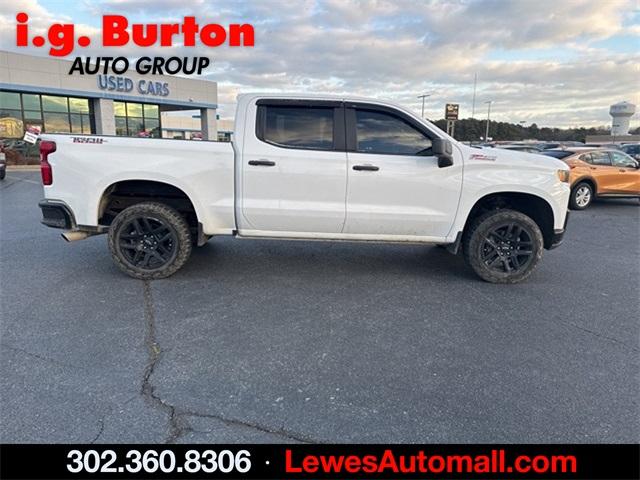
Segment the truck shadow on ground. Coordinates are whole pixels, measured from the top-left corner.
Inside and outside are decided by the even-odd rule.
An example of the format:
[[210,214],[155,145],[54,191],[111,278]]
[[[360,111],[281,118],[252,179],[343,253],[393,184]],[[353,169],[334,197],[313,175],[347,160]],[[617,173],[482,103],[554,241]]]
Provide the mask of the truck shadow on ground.
[[459,255],[455,256],[442,249],[431,245],[373,244],[342,242],[319,242],[264,240],[238,240],[230,238],[211,239],[205,246],[194,249],[191,259],[176,276],[182,278],[199,278],[224,275],[258,275],[263,278],[288,276],[302,279],[333,275],[346,276],[374,275],[385,276],[401,275],[439,278],[446,277],[464,280],[478,280]]

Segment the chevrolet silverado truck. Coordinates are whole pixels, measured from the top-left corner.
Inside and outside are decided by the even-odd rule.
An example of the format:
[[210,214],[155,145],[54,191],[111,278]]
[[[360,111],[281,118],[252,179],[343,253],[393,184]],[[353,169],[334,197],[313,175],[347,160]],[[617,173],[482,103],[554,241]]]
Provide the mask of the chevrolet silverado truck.
[[123,273],[144,280],[167,278],[188,262],[193,246],[203,246],[211,236],[232,235],[242,238],[269,238],[438,244],[455,254],[461,251],[469,267],[484,280],[497,283],[516,283],[530,276],[545,250],[560,245],[565,231],[569,193],[569,166],[557,159],[528,153],[467,147],[407,109],[386,101],[335,96],[263,95],[239,95],[232,143],[93,136],[41,134],[41,169],[45,198],[40,203],[44,225],[67,230],[62,236],[70,242],[106,232],[111,256]]

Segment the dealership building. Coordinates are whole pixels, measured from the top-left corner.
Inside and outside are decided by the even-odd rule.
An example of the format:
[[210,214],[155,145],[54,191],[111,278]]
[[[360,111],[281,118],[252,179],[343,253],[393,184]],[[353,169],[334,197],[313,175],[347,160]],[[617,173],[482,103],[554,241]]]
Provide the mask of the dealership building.
[[145,137],[177,137],[166,133],[176,131],[173,124],[181,122],[178,111],[192,111],[190,129],[184,131],[186,135],[178,138],[218,139],[217,122],[217,82],[165,75],[137,75],[132,62],[127,73],[120,75],[109,74],[83,75],[69,73],[72,63],[68,60],[32,56],[0,50],[0,138],[5,146],[23,147],[20,141],[29,127],[37,127],[43,132],[113,135]]

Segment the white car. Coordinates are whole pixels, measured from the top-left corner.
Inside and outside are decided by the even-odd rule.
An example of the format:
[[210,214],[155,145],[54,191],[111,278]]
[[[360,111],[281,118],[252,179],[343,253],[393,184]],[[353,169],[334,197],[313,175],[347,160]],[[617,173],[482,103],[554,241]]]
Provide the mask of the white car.
[[108,232],[110,250],[116,264],[127,274],[140,279],[164,278],[174,273],[188,261],[193,245],[203,245],[211,236],[232,235],[240,237],[423,243],[445,245],[453,254],[461,250],[468,264],[484,281],[513,284],[530,276],[545,250],[560,244],[565,230],[569,192],[569,168],[564,162],[548,157],[496,149],[491,151],[465,146],[410,111],[387,101],[335,96],[239,95],[232,143],[128,138],[110,136],[42,135],[41,152],[45,199],[41,203],[44,225],[65,229],[64,238],[74,240]]

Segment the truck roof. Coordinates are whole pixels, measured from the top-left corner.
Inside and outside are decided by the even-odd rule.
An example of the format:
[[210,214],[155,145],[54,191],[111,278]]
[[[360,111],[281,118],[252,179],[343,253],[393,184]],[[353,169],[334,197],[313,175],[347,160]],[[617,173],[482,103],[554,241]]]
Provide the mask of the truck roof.
[[400,105],[385,99],[347,95],[333,94],[311,94],[302,92],[298,93],[261,92],[262,93],[253,92],[255,93],[242,93],[237,96],[238,102],[242,99],[255,98],[257,97],[264,98],[302,99],[300,100],[309,99],[320,100],[343,101],[366,102],[398,106]]

